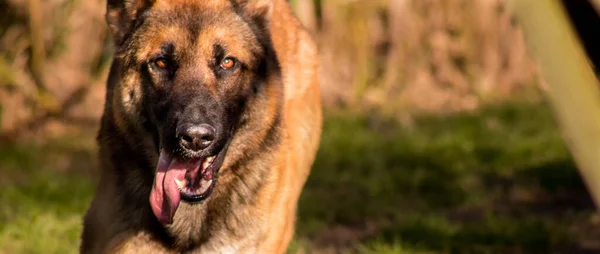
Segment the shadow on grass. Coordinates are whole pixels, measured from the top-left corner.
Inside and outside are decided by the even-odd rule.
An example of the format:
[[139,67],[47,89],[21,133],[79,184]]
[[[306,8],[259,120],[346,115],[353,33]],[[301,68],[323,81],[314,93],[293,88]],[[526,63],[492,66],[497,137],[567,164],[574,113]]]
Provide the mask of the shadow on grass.
[[[600,218],[593,216],[593,206],[549,112],[544,105],[514,103],[485,109],[477,113],[442,116],[425,116],[416,118],[410,125],[400,125],[395,120],[367,112],[329,112],[326,118],[320,151],[300,201],[296,240],[292,249],[314,252],[407,253],[543,253],[596,253],[600,250]],[[88,136],[50,141],[35,145],[0,146],[0,253],[77,253],[81,228],[81,217],[90,201],[96,182],[89,176],[97,166],[93,133]]]
[[544,105],[516,104],[487,108],[479,112],[441,117],[427,116],[416,119],[410,126],[397,124],[393,121],[377,115],[352,112],[334,112],[327,116],[320,150],[299,205],[298,237],[312,242],[312,248],[332,247],[353,250],[372,243],[393,245],[397,241],[412,248],[451,253],[547,253],[551,251],[573,253],[584,249],[582,242],[590,231],[599,232],[598,226],[578,229],[579,225],[590,225],[589,220],[595,209],[549,112]]

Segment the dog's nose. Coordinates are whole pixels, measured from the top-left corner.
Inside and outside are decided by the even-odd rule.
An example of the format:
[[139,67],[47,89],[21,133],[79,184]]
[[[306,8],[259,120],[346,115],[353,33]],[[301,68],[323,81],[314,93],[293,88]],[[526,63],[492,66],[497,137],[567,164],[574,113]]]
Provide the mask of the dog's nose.
[[193,125],[195,124],[185,124],[177,128],[177,136],[182,147],[188,149],[192,151],[197,152],[201,151],[209,147],[215,139],[215,131],[213,127],[209,125],[205,124]]

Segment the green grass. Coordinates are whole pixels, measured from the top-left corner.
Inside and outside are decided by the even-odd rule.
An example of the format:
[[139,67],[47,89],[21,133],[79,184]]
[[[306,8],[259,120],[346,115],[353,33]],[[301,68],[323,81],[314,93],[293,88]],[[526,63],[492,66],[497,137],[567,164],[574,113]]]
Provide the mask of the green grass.
[[[571,253],[582,250],[583,242],[593,241],[600,230],[592,221],[593,207],[548,109],[542,104],[512,103],[488,108],[474,113],[443,116],[419,116],[409,125],[402,125],[391,118],[372,112],[343,111],[327,112],[319,154],[300,201],[296,238],[290,248],[290,252],[321,253]],[[81,227],[81,216],[90,200],[94,183],[89,177],[94,160],[93,137],[75,139],[45,142],[37,145],[3,146],[0,150],[0,253],[76,253]]]
[[62,140],[43,144],[31,144],[19,146],[1,146],[0,151],[0,205],[0,253],[77,253],[81,228],[81,219],[84,212],[91,199],[94,186],[89,173],[94,164],[91,149],[86,149],[76,145],[72,145],[73,141]]
[[551,113],[543,104],[512,103],[488,108],[475,113],[445,116],[424,116],[416,118],[412,125],[400,125],[395,121],[373,113],[339,112],[327,114],[320,151],[300,202],[298,236],[317,248],[329,246],[361,252],[368,248],[385,254],[404,248],[420,249],[444,253],[545,253],[564,249],[568,252],[577,248],[579,236],[568,227],[584,222],[593,210],[591,202],[553,120]]

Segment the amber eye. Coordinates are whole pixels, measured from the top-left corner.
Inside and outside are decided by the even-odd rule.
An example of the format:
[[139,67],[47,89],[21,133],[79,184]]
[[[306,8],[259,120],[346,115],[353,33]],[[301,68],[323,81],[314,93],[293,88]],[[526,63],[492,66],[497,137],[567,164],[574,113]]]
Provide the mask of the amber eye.
[[155,66],[161,69],[166,69],[167,67],[167,61],[163,58],[159,58],[154,61]]
[[233,58],[227,57],[222,60],[220,66],[224,69],[230,69],[234,67],[235,65],[235,60]]

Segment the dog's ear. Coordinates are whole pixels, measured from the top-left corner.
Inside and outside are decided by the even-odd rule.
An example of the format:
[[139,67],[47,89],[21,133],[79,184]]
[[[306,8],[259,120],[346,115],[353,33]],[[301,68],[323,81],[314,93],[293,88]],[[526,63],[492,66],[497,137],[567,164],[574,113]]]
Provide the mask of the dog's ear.
[[273,10],[274,0],[234,0],[247,16],[252,19],[264,28],[268,28],[270,24],[271,18],[273,14]]
[[133,27],[136,21],[144,11],[152,6],[157,0],[107,0],[106,21],[117,45],[120,45],[123,41],[125,36]]

